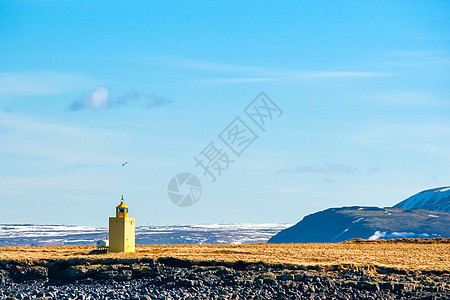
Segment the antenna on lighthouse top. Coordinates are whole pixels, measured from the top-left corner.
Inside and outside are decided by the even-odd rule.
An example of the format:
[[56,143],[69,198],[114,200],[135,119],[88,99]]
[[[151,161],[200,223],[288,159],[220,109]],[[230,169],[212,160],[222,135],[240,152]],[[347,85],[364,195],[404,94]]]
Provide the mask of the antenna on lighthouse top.
[[[121,179],[119,183],[119,190],[122,190],[123,192],[123,182],[122,184],[123,179],[123,175],[121,175],[120,178]],[[129,163],[127,162],[129,161],[124,161],[121,165],[122,168]],[[121,199],[122,204],[124,201],[124,197],[122,194]]]

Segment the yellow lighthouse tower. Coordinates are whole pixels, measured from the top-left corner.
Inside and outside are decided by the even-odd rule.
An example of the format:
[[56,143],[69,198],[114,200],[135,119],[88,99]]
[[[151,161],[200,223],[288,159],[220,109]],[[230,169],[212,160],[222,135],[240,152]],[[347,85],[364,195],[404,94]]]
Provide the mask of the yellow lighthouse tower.
[[116,217],[109,217],[109,252],[135,252],[135,217],[128,217],[128,207],[124,203],[123,195],[120,204],[116,208]]

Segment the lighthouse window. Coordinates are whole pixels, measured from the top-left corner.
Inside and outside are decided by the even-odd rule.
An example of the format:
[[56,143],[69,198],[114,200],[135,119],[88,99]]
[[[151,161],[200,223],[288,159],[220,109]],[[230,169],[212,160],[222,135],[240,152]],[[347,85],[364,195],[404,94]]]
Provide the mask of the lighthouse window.
[[127,211],[127,209],[125,208],[118,208],[118,213],[126,213]]

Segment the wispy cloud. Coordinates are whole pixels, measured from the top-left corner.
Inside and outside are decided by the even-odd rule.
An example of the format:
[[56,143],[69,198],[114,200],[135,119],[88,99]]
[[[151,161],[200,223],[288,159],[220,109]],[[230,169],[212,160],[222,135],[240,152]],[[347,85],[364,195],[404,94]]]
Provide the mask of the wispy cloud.
[[173,101],[172,100],[168,98],[163,96],[151,95],[139,92],[135,90],[133,90],[119,97],[118,98],[114,103],[114,105],[122,105],[135,101],[140,101],[143,103],[146,108],[153,108],[163,106],[165,106],[173,103]]
[[240,83],[259,82],[266,82],[279,80],[280,79],[272,78],[215,78],[213,79],[207,79],[197,80],[199,81],[207,83]]
[[281,194],[294,194],[311,197],[316,198],[330,198],[338,196],[348,196],[348,193],[330,192],[322,189],[318,190],[310,190],[304,189],[294,186],[274,186],[274,190],[275,189]]
[[146,98],[147,102],[147,108],[152,108],[156,107],[163,106],[170,104],[173,102],[172,100],[167,98],[154,96],[149,96]]
[[445,100],[443,98],[428,92],[412,91],[391,91],[393,92],[380,93],[382,94],[371,96],[366,96],[371,100],[376,101],[383,104],[394,105],[404,105],[408,106],[412,105],[419,106],[449,106],[450,102]]
[[377,167],[373,167],[368,170],[368,174],[372,175],[373,174],[379,173],[381,170],[381,169]]
[[450,57],[447,51],[438,51],[434,50],[432,51],[399,51],[391,53],[394,60],[386,63],[388,65],[409,67],[436,66],[450,66]]
[[0,112],[4,112],[9,113],[11,112],[11,109],[7,106],[1,106],[0,108]]
[[143,64],[147,64],[161,67],[179,69],[186,69],[202,71],[222,73],[248,73],[263,72],[271,70],[263,67],[241,65],[221,63],[201,60],[197,60],[191,59],[175,56],[155,56],[153,57],[137,57],[130,59],[137,63]]
[[151,95],[132,90],[125,94],[120,96],[115,99],[112,98],[110,89],[106,86],[97,86],[95,89],[88,92],[82,97],[74,101],[69,107],[70,110],[74,111],[98,109],[106,108],[114,106],[119,106],[134,103],[141,103],[147,109],[168,105],[174,102],[170,99],[162,96]]
[[415,32],[412,36],[414,39],[422,41],[449,41],[450,39],[448,35],[449,34],[430,33],[417,33]]
[[450,124],[446,121],[435,121],[424,123],[378,123],[370,124],[367,128],[361,129],[360,133],[352,136],[352,140],[356,142],[367,146],[386,149],[391,152],[395,150],[402,152],[406,151],[410,153],[416,151],[444,159],[447,161],[450,157],[450,145],[448,141],[450,140]]
[[443,122],[436,122],[429,123],[375,123],[371,124],[360,134],[352,136],[354,140],[361,141],[370,141],[378,143],[382,140],[412,140],[425,142],[433,140],[438,141],[448,141],[450,138],[450,125],[447,121]]
[[[28,118],[19,115],[13,114],[3,114],[1,122],[2,132],[2,139],[7,140],[9,142],[0,144],[0,153],[4,158],[8,155],[21,156],[20,163],[27,163],[36,162],[47,163],[51,162],[69,164],[78,163],[90,164],[109,163],[122,160],[109,153],[105,153],[104,148],[104,144],[112,145],[119,139],[125,139],[126,135],[122,132],[113,130],[95,129],[86,127],[74,126],[58,123],[41,121]],[[15,159],[14,164],[19,163]]]
[[336,163],[324,163],[326,164],[313,166],[309,165],[305,165],[296,167],[291,167],[280,170],[280,172],[284,173],[293,174],[310,173],[314,173],[328,175],[353,175],[360,174],[360,172],[357,168]]
[[32,71],[28,72],[6,72],[0,73],[0,95],[27,96],[57,95],[69,91],[76,90],[85,85],[93,82],[92,78],[83,75],[70,73],[56,72]]
[[[195,60],[172,56],[133,58],[132,61],[139,63],[152,65],[160,67],[180,69],[186,69],[198,71],[200,79],[194,79],[197,81],[215,83],[237,83],[269,81],[286,81],[312,79],[347,78],[363,78],[392,76],[393,74],[382,72],[377,72],[364,70],[360,71],[334,70],[306,70],[286,69],[230,64],[220,63],[208,61]],[[226,77],[222,76],[227,73]]]
[[359,77],[363,78],[374,77],[383,77],[392,76],[392,74],[383,72],[357,71],[309,71],[301,72],[293,71],[289,73],[294,77],[292,78],[302,78],[300,77],[307,78],[355,78]]

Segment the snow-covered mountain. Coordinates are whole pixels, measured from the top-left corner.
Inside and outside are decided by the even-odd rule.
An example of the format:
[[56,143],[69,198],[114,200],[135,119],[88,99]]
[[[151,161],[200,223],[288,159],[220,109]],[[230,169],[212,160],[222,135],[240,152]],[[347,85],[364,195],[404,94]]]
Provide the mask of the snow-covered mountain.
[[414,195],[399,203],[394,206],[394,207],[414,209],[419,209],[436,210],[450,212],[450,187],[440,187],[442,188],[437,188],[426,190]]
[[356,238],[371,239],[410,238],[419,238],[450,237],[450,212],[416,209],[394,208],[362,207],[355,206],[353,207],[331,208],[326,210],[314,213],[305,217],[294,226],[281,231],[268,241],[270,243],[297,243],[320,242],[339,242]]
[[281,231],[267,242],[271,243],[329,242],[338,242],[356,238],[371,239],[412,238],[422,238],[443,237],[450,238],[450,187],[442,187],[423,191],[410,197],[391,208],[365,207],[352,207],[332,208],[314,213],[306,216],[294,226]]
[[[204,243],[213,244],[232,244],[265,243],[268,239],[281,230],[294,225],[292,224],[272,224],[220,224],[198,225],[168,226],[136,227],[136,244],[200,244]],[[6,225],[0,225],[0,246],[25,246],[30,245],[34,246],[51,245],[94,245],[97,240],[103,239],[108,237],[108,229],[96,227],[56,225],[36,225],[18,224]]]

